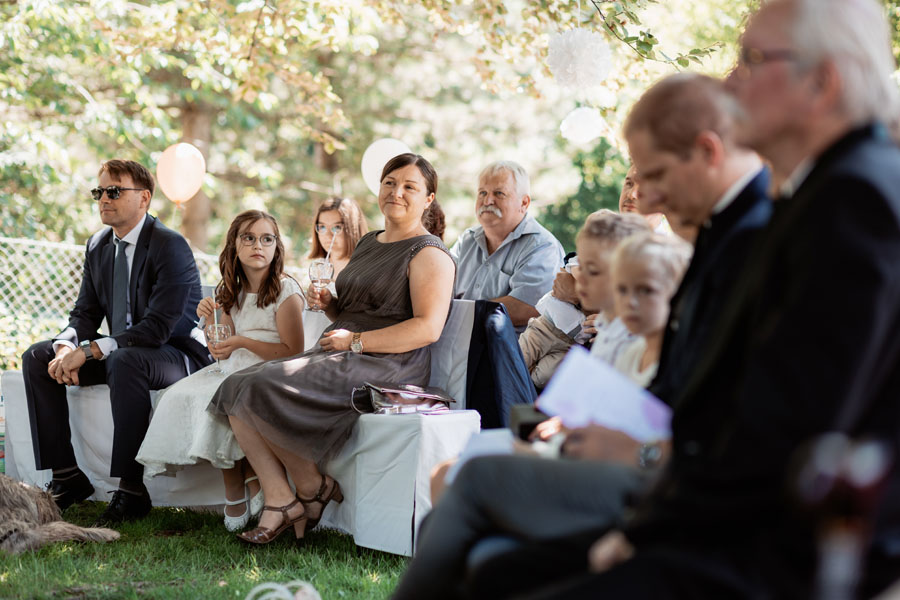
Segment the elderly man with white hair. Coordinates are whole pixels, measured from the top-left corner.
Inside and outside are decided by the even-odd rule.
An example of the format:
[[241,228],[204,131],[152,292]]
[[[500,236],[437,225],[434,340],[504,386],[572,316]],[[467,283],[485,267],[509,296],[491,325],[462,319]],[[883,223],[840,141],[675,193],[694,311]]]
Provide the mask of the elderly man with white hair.
[[529,176],[522,166],[512,161],[499,161],[489,165],[479,174],[476,214],[480,225],[465,230],[451,249],[451,253],[458,265],[457,280],[457,294],[459,298],[475,300],[491,300],[504,304],[517,331],[521,332],[530,318],[539,316],[535,306],[540,298],[552,288],[554,278],[563,261],[563,251],[559,241],[527,212],[531,202]]
[[[740,60],[726,83],[745,111],[745,122],[737,124],[736,140],[766,157],[781,188],[772,220],[746,264],[699,362],[670,400],[674,409],[671,457],[666,471],[621,530],[606,534],[590,550],[591,573],[528,598],[744,598],[873,597],[900,574],[900,335],[900,153],[888,130],[897,123],[900,94],[892,78],[895,68],[883,6],[875,0],[770,0],[749,21],[741,41]],[[803,447],[830,432],[882,442],[895,459],[883,486],[877,459],[849,464],[827,453],[815,464],[804,457]],[[819,477],[797,474],[800,464],[814,465]],[[857,477],[834,483],[842,469],[852,469]],[[561,555],[549,546],[544,550],[555,560]]]

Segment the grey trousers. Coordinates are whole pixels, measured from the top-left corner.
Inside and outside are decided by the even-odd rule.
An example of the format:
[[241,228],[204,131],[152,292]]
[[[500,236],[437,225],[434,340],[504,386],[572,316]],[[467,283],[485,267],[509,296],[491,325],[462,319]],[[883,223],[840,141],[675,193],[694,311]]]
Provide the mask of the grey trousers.
[[584,532],[610,528],[619,525],[627,501],[633,494],[642,492],[647,486],[647,478],[635,469],[616,464],[587,461],[551,460],[527,456],[487,456],[473,459],[464,465],[457,477],[422,525],[419,534],[416,554],[392,596],[396,600],[460,598],[468,553],[480,540],[497,535],[511,536],[526,542],[550,540]]

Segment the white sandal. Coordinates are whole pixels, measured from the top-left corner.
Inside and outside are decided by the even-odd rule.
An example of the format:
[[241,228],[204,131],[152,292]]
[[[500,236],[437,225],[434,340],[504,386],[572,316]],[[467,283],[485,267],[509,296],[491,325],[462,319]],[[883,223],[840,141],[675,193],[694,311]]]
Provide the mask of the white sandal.
[[248,503],[247,507],[242,515],[235,517],[231,516],[226,513],[224,515],[224,524],[227,530],[231,532],[235,532],[244,529],[248,523],[251,515],[250,512],[248,498],[245,491],[244,499],[233,501],[225,500],[225,506],[234,506],[246,503]]
[[[250,499],[248,508],[250,517],[255,518],[259,517],[263,509],[265,501],[261,484],[259,491]],[[258,481],[258,476],[252,476],[244,480],[245,487],[252,481]]]

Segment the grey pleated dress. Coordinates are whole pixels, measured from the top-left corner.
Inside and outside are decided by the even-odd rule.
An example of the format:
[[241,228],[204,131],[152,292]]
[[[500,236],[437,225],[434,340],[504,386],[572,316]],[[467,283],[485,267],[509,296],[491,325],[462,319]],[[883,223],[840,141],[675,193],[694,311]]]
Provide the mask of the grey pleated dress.
[[[210,402],[208,410],[218,414],[231,415],[251,424],[267,439],[277,445],[321,465],[338,452],[348,438],[359,416],[350,403],[352,389],[367,381],[372,381],[426,385],[430,375],[430,348],[426,346],[409,352],[391,354],[355,353],[349,351],[325,352],[318,346],[294,357],[261,363],[235,373],[226,378]],[[438,237],[426,235],[390,243],[377,242],[376,235],[380,232],[370,232],[360,240],[349,263],[336,279],[338,317],[326,330],[341,329],[359,332],[385,328],[413,317],[407,270],[410,261],[423,247],[434,246],[450,253]]]

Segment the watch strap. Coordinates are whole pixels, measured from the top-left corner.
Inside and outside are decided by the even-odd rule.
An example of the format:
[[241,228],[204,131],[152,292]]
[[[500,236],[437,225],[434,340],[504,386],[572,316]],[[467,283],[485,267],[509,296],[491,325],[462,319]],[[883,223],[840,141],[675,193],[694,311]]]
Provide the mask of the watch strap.
[[361,338],[361,332],[355,332],[352,337],[350,346],[350,350],[356,353],[361,353],[363,349]]
[[80,343],[79,347],[84,354],[86,360],[94,360],[94,358],[91,346],[91,340],[85,340]]

